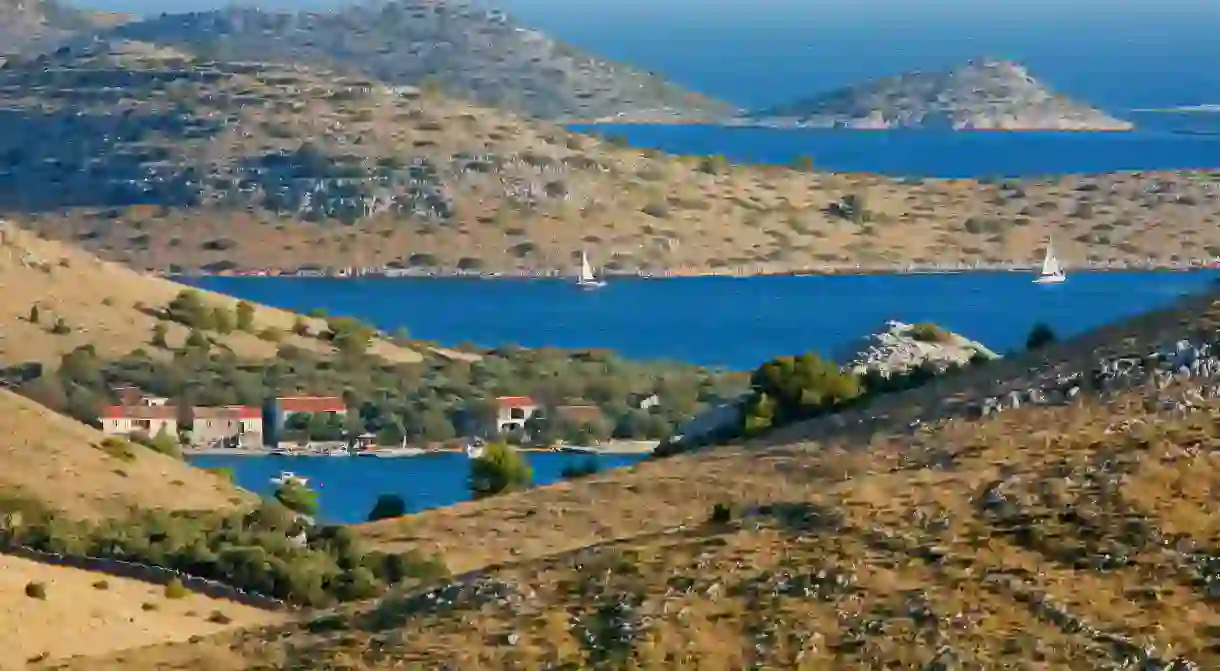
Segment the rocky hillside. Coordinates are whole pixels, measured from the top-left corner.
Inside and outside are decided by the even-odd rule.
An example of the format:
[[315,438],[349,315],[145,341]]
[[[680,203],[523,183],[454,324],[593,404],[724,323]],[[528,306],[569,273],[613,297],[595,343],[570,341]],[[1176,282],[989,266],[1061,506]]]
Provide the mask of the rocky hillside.
[[134,39],[201,52],[211,58],[309,64],[348,71],[395,85],[436,86],[458,97],[545,118],[586,120],[613,118],[662,120],[723,117],[733,113],[731,106],[685,90],[657,76],[620,63],[603,60],[513,21],[505,13],[462,2],[443,0],[391,0],[387,2],[362,3],[336,11],[289,13],[237,8],[196,13],[172,14],[123,26],[109,33],[111,38]]
[[1018,64],[1008,61],[980,60],[945,71],[906,73],[836,90],[805,100],[750,114],[748,120],[771,125],[873,129],[896,128],[928,128],[965,130],[1131,130],[1132,124],[1054,92]]
[[[153,668],[188,668],[216,655],[230,655],[231,667],[388,669],[411,663],[471,668],[883,668],[928,669],[1021,668],[1032,661],[1048,668],[1207,670],[1220,664],[1213,637],[1220,620],[1211,603],[1220,553],[1212,494],[1220,485],[1214,452],[1220,408],[1214,388],[1220,370],[1217,296],[1209,296],[1030,354],[985,364],[973,380],[1028,385],[1022,375],[1069,376],[1064,360],[1086,365],[1077,393],[972,418],[929,419],[923,426],[873,424],[872,431],[777,440],[648,462],[636,468],[361,527],[361,535],[385,547],[434,546],[461,576],[311,622],[132,653],[124,661]],[[114,660],[76,660],[71,669],[103,669]]]
[[109,259],[156,270],[294,269],[381,266],[392,269],[492,271],[574,269],[573,253],[584,246],[606,271],[684,269],[797,269],[1039,259],[1050,232],[1068,268],[1082,261],[1175,260],[1219,253],[1220,173],[1081,176],[981,184],[970,180],[902,181],[867,175],[843,175],[777,166],[736,166],[716,157],[676,157],[640,150],[413,87],[390,87],[369,78],[302,66],[220,60],[143,42],[99,41],[35,58],[14,58],[0,72],[0,209],[48,236],[72,240]]

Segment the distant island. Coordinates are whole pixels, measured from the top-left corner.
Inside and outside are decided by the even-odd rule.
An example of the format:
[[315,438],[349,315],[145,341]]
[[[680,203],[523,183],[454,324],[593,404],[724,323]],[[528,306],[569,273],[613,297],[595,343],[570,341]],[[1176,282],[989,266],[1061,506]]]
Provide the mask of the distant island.
[[1133,124],[1055,92],[1029,74],[1023,66],[1010,61],[984,59],[973,61],[946,71],[905,73],[831,91],[815,97],[748,114],[732,122],[737,124],[785,127],[818,127],[860,129],[933,128],[959,130],[1042,130],[1127,131],[1134,128]]

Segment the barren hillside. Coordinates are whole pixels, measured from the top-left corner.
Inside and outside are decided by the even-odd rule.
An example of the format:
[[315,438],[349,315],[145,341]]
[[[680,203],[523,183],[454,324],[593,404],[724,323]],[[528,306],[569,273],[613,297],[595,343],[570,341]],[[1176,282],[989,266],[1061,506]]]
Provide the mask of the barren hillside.
[[[0,651],[0,669],[7,671],[28,668],[40,660],[50,663],[71,657],[103,655],[164,642],[186,642],[192,637],[210,635],[227,630],[273,622],[278,616],[234,603],[213,600],[199,595],[168,599],[161,586],[68,568],[56,567],[0,554]],[[24,591],[33,582],[44,586],[46,598],[30,598]]]
[[[151,344],[155,324],[167,328],[166,344],[178,347],[189,333],[185,326],[157,317],[157,313],[187,287],[134,271],[116,263],[102,261],[70,245],[42,238],[9,224],[0,223],[0,328],[0,368],[33,361],[56,365],[62,355],[81,345],[91,345],[102,358],[121,356],[139,348],[157,351]],[[330,351],[330,346],[314,338],[296,336],[291,332],[296,316],[283,311],[260,306],[255,309],[256,329],[214,335],[220,344],[244,359],[273,358],[281,342],[320,352]],[[419,361],[417,352],[377,341],[371,351],[392,361]],[[237,299],[201,291],[211,304],[233,309]],[[267,328],[278,332],[276,341],[256,335]],[[307,320],[315,332],[321,327],[321,320]]]
[[0,141],[0,209],[19,214],[26,225],[136,267],[220,272],[228,269],[369,266],[479,270],[572,269],[572,254],[584,246],[604,269],[790,269],[917,263],[1037,260],[1049,233],[1068,268],[1083,261],[1176,261],[1220,254],[1217,173],[1123,174],[986,183],[964,180],[906,181],[775,167],[736,167],[716,158],[682,158],[635,150],[424,91],[298,66],[216,60],[146,43],[103,41],[36,59],[14,61],[0,72],[0,101],[6,106]]
[[6,437],[0,445],[0,494],[7,499],[33,500],[73,517],[98,520],[125,514],[130,508],[176,510],[221,510],[252,500],[252,495],[238,489],[222,478],[189,466],[182,461],[124,441],[108,440],[99,432],[70,418],[59,415],[25,398],[5,390],[0,390],[0,434]]

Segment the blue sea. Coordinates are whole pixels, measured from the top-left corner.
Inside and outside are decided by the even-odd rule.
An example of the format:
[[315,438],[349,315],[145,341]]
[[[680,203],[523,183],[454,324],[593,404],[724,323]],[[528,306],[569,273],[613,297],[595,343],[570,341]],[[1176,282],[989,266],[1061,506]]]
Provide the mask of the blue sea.
[[[530,280],[254,278],[213,277],[191,280],[199,286],[299,312],[321,307],[331,314],[356,316],[387,330],[405,326],[414,336],[451,345],[466,341],[488,346],[509,343],[542,346],[610,348],[629,358],[677,360],[746,370],[773,356],[814,350],[839,359],[859,338],[890,320],[935,322],[1002,352],[1020,348],[1033,324],[1044,321],[1063,337],[1171,303],[1180,296],[1204,290],[1220,277],[1213,271],[1074,273],[1064,285],[1033,285],[1028,273],[985,273],[804,277],[631,279],[615,280],[599,292],[584,292],[561,280]],[[448,454],[396,459],[305,457],[197,457],[193,464],[233,467],[240,485],[265,494],[272,490],[269,479],[283,469],[309,476],[320,492],[324,520],[341,523],[362,521],[379,493],[399,493],[414,510],[447,505],[466,499],[467,460],[463,455]],[[537,485],[556,481],[564,465],[586,458],[574,455],[530,453]],[[626,466],[639,457],[601,457],[604,467]]]
[[209,277],[186,280],[197,286],[300,312],[322,307],[328,314],[358,317],[388,331],[403,327],[414,337],[450,345],[467,342],[489,347],[513,342],[527,347],[608,348],[633,359],[666,359],[747,370],[774,356],[815,350],[836,360],[860,337],[890,321],[933,322],[977,340],[1000,352],[1020,347],[1033,324],[1044,322],[1065,336],[1167,304],[1179,296],[1203,289],[1220,277],[1220,273],[1209,271],[1077,272],[1063,285],[1034,285],[1026,272],[798,277],[617,279],[598,292],[584,292],[565,280],[373,279]]
[[[573,130],[622,139],[633,146],[683,155],[722,155],[734,163],[790,164],[800,157],[810,158],[817,169],[837,172],[878,173],[896,177],[972,178],[1036,177],[1061,174],[1220,168],[1220,114],[1149,114],[1140,115],[1149,125],[1130,132],[1110,133],[1054,132],[965,132],[918,130],[867,131],[863,130],[738,128],[710,126],[640,125],[572,126]],[[1215,134],[1181,134],[1178,130],[1200,130],[1201,125]],[[1214,130],[1203,123],[1214,118]]]
[[[723,155],[737,162],[787,163],[804,155],[822,169],[919,177],[1010,177],[1092,172],[1220,167],[1220,136],[1176,134],[1175,129],[1218,130],[1220,116],[1140,115],[1134,109],[1220,102],[1220,69],[1199,65],[1220,62],[1220,10],[1213,0],[1171,0],[1154,3],[1016,3],[999,0],[916,3],[882,0],[820,3],[768,0],[758,3],[683,0],[565,3],[548,0],[497,0],[526,23],[599,55],[618,59],[747,108],[768,107],[873,78],[916,69],[939,69],[981,56],[1016,59],[1054,89],[1137,123],[1139,131],[1122,134],[1030,133],[847,132],[638,126],[587,129],[622,136],[636,146],[684,154]],[[836,357],[856,339],[891,319],[935,322],[1003,352],[1020,346],[1033,323],[1044,321],[1064,336],[1163,305],[1216,280],[1216,273],[1077,273],[1063,286],[1034,286],[1025,273],[801,278],[618,280],[601,292],[585,293],[559,281],[369,280],[205,278],[198,285],[278,306],[356,316],[388,330],[404,326],[416,337],[449,343],[612,348],[629,358],[666,358],[746,370],[775,355],[815,350]],[[318,486],[327,520],[345,522],[361,521],[378,493],[399,492],[416,509],[449,504],[465,497],[466,464],[460,455],[397,459],[200,458],[197,464],[233,466],[242,485],[266,493],[273,474],[286,469],[310,475]],[[95,8],[155,12],[218,5],[217,0],[181,0],[154,4],[144,0],[86,0]],[[530,454],[540,484],[554,480],[568,456]],[[279,7],[332,6],[340,0],[264,0]]]
[[[469,460],[464,454],[444,453],[431,455],[387,459],[371,457],[309,457],[195,456],[188,459],[193,465],[208,468],[226,467],[233,469],[238,486],[269,497],[277,487],[270,480],[284,470],[309,478],[308,486],[318,494],[321,521],[342,524],[365,522],[379,494],[397,494],[404,499],[410,512],[450,505],[469,499],[468,486]],[[593,457],[603,469],[622,467],[639,462],[644,457],[633,455],[600,455],[596,457],[561,453],[526,453],[537,485],[558,482],[564,467],[584,465]]]

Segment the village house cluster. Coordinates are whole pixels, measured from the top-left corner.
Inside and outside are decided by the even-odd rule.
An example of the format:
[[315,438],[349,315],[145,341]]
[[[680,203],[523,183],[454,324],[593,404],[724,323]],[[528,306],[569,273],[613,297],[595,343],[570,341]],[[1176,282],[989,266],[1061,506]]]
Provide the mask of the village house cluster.
[[100,417],[103,433],[126,436],[136,433],[154,437],[161,434],[182,438],[184,444],[201,449],[256,449],[268,444],[278,436],[288,418],[300,414],[317,414],[346,415],[348,409],[340,397],[293,396],[276,398],[265,406],[224,406],[218,407],[194,406],[187,410],[170,403],[169,399],[150,395],[135,387],[120,387],[113,390],[121,403],[104,408]]

